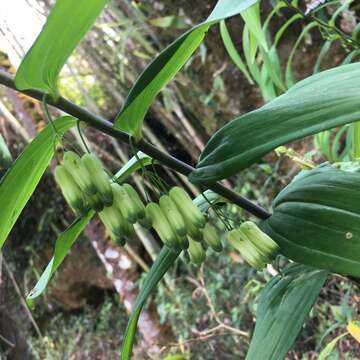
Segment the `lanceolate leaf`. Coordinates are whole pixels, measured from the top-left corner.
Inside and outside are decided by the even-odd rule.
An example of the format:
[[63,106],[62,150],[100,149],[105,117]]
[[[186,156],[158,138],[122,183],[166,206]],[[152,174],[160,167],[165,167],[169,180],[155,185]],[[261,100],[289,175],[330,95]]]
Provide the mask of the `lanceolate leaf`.
[[55,99],[58,95],[57,80],[61,69],[77,45],[81,40],[89,29],[103,8],[107,4],[107,0],[57,0],[51,12],[43,29],[33,45],[23,60],[17,72],[15,82],[18,89],[22,90],[31,88],[41,90],[52,95]]
[[253,164],[266,154],[277,147],[315,133],[359,120],[360,116],[360,63],[356,63],[338,67],[312,76],[296,84],[284,94],[257,110],[244,115],[234,120],[219,130],[210,140],[202,153],[196,170],[189,176],[194,183],[204,183],[226,178]]
[[135,334],[136,333],[137,323],[142,309],[148,297],[155,288],[160,280],[175,261],[179,255],[179,253],[174,252],[165,246],[164,246],[161,251],[148,274],[143,287],[138,297],[133,310],[127,326],[123,343],[122,347],[121,360],[129,360],[131,357]]
[[49,263],[45,270],[42,274],[36,285],[29,294],[27,298],[28,303],[31,303],[33,299],[37,298],[42,294],[50,280],[52,276],[61,264],[65,258],[69,251],[75,241],[85,228],[95,213],[94,211],[89,211],[87,215],[83,217],[78,219],[68,228],[59,236],[56,242],[54,256]]
[[263,229],[280,247],[280,252],[297,262],[338,273],[355,276],[360,276],[360,171],[351,172],[341,170],[329,165],[325,165],[302,174],[284,189],[275,199],[273,203],[274,214],[263,223]]
[[282,273],[271,280],[262,291],[260,301],[257,312],[257,320],[254,334],[252,338],[246,360],[283,360],[295,341],[327,277],[327,272],[310,268],[306,266],[297,264],[290,264]]
[[[0,217],[1,221],[0,232],[0,248],[1,248],[17,219],[36,187],[54,154],[55,144],[55,139],[52,127],[48,125],[25,149],[21,155],[16,160],[2,179],[0,183]],[[66,116],[55,121],[55,125],[59,134],[62,134],[76,124],[76,119],[72,117]]]
[[207,31],[211,25],[215,24],[224,19],[235,15],[257,2],[257,0],[240,0],[236,1],[230,0],[220,0],[211,14],[206,21],[192,28],[181,36],[161,53],[145,70],[141,75],[131,90],[121,111],[116,118],[115,127],[129,133],[137,138],[140,138],[142,124],[146,113],[156,96],[160,91],[176,74],[186,62],[201,43]]

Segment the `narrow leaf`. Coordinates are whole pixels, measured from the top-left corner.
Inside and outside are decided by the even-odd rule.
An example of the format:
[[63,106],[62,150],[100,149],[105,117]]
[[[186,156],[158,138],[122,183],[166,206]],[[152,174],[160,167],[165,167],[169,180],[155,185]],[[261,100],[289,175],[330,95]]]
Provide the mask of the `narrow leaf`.
[[15,83],[18,89],[23,90],[31,88],[41,90],[57,98],[58,94],[57,82],[60,71],[70,55],[89,29],[103,8],[107,4],[107,0],[57,0],[40,34],[23,60],[16,74]]
[[257,319],[254,334],[252,338],[246,360],[283,360],[295,341],[327,277],[327,272],[314,269],[303,265],[295,264],[289,264],[282,272],[282,273],[271,280],[262,291],[257,313]]
[[[1,248],[24,207],[30,198],[41,178],[54,154],[55,144],[55,139],[52,127],[48,125],[25,149],[19,157],[14,162],[0,182],[0,216],[1,220],[0,235],[0,248]],[[72,117],[66,116],[56,120],[55,125],[59,134],[62,134],[76,124],[76,119]]]
[[52,276],[61,264],[65,258],[75,241],[85,228],[95,213],[94,211],[89,211],[87,215],[74,221],[74,223],[67,228],[58,238],[56,241],[54,256],[49,263],[35,286],[31,291],[27,297],[27,301],[29,305],[32,303],[32,300],[40,296],[44,291],[50,280]]
[[261,108],[237,118],[222,128],[210,139],[201,155],[197,168],[189,177],[195,183],[204,183],[226,178],[253,164],[266,154],[277,147],[319,132],[360,120],[360,109],[358,105],[360,98],[360,63],[356,63],[342,66],[316,74],[296,84],[283,95],[270,102]]
[[201,43],[206,33],[210,26],[217,23],[223,19],[233,16],[257,2],[257,0],[239,0],[235,2],[232,0],[220,0],[211,14],[206,21],[194,27],[185,33],[176,40],[168,47],[160,53],[158,57],[151,63],[140,76],[131,90],[122,109],[118,115],[115,122],[115,127],[129,133],[137,138],[141,138],[141,129],[145,115],[157,95],[169,82],[183,66]]
[[148,297],[171,266],[180,254],[175,252],[164,246],[147,275],[144,285],[139,295],[135,304],[125,332],[125,335],[122,347],[121,360],[129,360],[131,357],[135,334],[136,333],[137,323],[142,309]]

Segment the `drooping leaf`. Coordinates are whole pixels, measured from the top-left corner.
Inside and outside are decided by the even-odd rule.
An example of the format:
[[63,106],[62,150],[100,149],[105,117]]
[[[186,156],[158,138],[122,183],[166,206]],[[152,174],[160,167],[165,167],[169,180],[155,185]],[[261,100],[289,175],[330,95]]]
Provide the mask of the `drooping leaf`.
[[[48,125],[25,149],[19,157],[15,161],[0,182],[0,217],[1,221],[0,232],[0,248],[1,248],[24,207],[30,198],[41,178],[54,154],[55,144],[55,139],[52,127]],[[58,134],[62,134],[76,124],[76,118],[65,116],[54,121]]]
[[232,40],[224,20],[223,19],[220,23],[220,33],[225,47],[228,53],[228,54],[232,60],[244,75],[251,84],[253,84],[253,81],[248,71],[246,66],[236,48]]
[[151,157],[141,152],[138,152],[137,155],[131,158],[114,176],[115,179],[120,183],[126,180],[130,175],[136,171],[153,163],[154,161]]
[[358,105],[360,98],[360,62],[339,67],[319,73],[299,82],[282,95],[259,109],[244,115],[234,120],[219,130],[210,140],[202,153],[196,170],[189,176],[194,183],[204,183],[226,178],[253,164],[266,154],[279,146],[293,141],[325,130],[360,120],[360,109]]
[[347,163],[347,172],[329,165],[322,166],[304,173],[299,176],[283,190],[278,194],[273,203],[274,214],[263,223],[263,229],[280,247],[280,252],[297,262],[338,273],[347,275],[360,276],[360,177],[357,164],[351,168]]
[[137,323],[142,309],[148,297],[171,266],[175,261],[179,255],[179,253],[177,253],[164,246],[147,275],[145,282],[137,299],[127,326],[122,347],[121,358],[123,360],[129,360],[131,357],[135,334],[136,333]]
[[92,209],[87,215],[74,221],[58,238],[56,241],[55,247],[54,256],[49,263],[35,286],[28,295],[27,300],[28,304],[30,305],[34,299],[38,297],[43,293],[51,278],[55,272],[61,264],[65,258],[75,241],[85,228],[95,213]]
[[89,29],[108,1],[106,0],[57,0],[40,34],[23,60],[17,72],[15,80],[16,87],[21,90],[30,89],[38,89],[50,94],[55,98],[59,97],[57,84],[60,71],[70,55]]
[[129,133],[139,139],[141,136],[141,128],[146,113],[157,95],[160,91],[176,74],[182,67],[201,43],[206,33],[210,26],[217,23],[223,19],[239,14],[243,10],[256,3],[259,0],[239,0],[235,2],[232,0],[220,0],[206,21],[194,27],[185,33],[176,40],[168,47],[160,53],[158,57],[151,63],[140,76],[131,90],[122,109],[118,115],[115,122],[115,127]]
[[270,281],[262,291],[260,300],[256,316],[256,323],[255,330],[250,345],[246,360],[283,360],[295,341],[327,277],[327,272],[315,269],[299,264],[290,264],[278,275]]

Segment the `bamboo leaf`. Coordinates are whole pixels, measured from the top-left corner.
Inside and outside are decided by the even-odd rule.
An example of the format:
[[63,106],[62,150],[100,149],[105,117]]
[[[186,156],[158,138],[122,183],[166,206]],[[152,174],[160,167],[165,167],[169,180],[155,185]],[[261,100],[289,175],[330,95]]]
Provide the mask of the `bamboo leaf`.
[[141,129],[145,115],[157,95],[169,82],[183,66],[201,43],[210,26],[219,22],[224,19],[235,15],[239,13],[257,2],[257,0],[238,0],[235,4],[233,0],[220,0],[206,21],[194,27],[185,33],[159,54],[159,56],[152,62],[148,66],[135,83],[128,96],[122,109],[118,115],[115,122],[115,127],[128,133],[134,136],[138,139],[141,137]]
[[252,338],[246,360],[283,360],[295,341],[327,277],[327,272],[307,267],[307,266],[296,264],[289,264],[282,272],[282,273],[271,280],[262,291],[257,313],[257,319],[254,334]]
[[59,73],[70,55],[89,29],[108,1],[106,0],[57,0],[41,32],[23,60],[16,74],[15,83],[18,89],[23,90],[31,88],[41,90],[51,95],[55,98],[59,97],[57,84]]
[[266,154],[277,147],[319,132],[360,120],[360,109],[358,105],[360,98],[360,63],[356,63],[342,66],[319,73],[299,82],[282,95],[259,109],[239,117],[223,127],[210,139],[201,155],[197,168],[189,177],[195,183],[204,183],[226,178],[244,169],[259,160]]
[[342,168],[346,171],[331,165],[325,165],[303,173],[278,194],[273,203],[273,214],[262,225],[263,229],[280,247],[280,252],[296,262],[345,275],[360,276],[360,229],[359,225],[360,213],[360,174],[357,163],[343,163]]
[[[55,139],[52,127],[48,125],[25,149],[19,157],[14,162],[0,182],[0,216],[1,220],[0,235],[0,248],[1,248],[15,223],[21,212],[30,198],[41,178],[54,154],[55,144]],[[76,119],[72,117],[66,116],[56,120],[54,122],[58,132],[62,134],[76,124]]]

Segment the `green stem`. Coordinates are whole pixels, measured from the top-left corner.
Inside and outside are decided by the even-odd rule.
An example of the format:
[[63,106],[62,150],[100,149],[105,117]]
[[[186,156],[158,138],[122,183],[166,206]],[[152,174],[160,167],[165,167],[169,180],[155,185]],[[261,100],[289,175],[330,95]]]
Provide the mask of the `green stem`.
[[[47,100],[49,104],[69,114],[95,128],[119,140],[128,144],[130,143],[130,135],[115,128],[112,123],[105,119],[84,109],[61,97],[57,101]],[[193,167],[170,155],[160,150],[151,144],[141,139],[136,145],[137,148],[159,162],[163,165],[186,176],[195,170]],[[261,219],[266,219],[272,215],[268,211],[219,183],[214,183],[204,184],[210,189],[257,217]],[[9,88],[19,91],[15,85],[13,77],[5,72],[0,70],[0,83]],[[21,92],[33,98],[42,101],[44,93],[37,90],[27,90]]]

